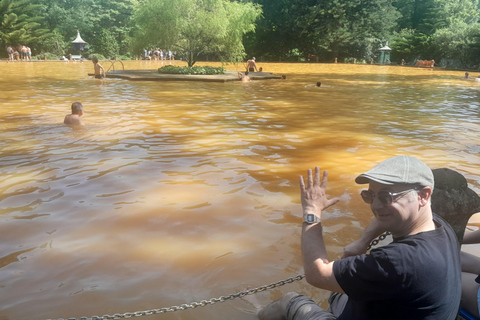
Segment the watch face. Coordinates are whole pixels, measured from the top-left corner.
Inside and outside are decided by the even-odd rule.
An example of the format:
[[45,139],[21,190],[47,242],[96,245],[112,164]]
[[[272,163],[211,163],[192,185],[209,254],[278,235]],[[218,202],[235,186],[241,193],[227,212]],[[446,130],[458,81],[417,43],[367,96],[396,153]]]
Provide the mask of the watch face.
[[306,214],[305,217],[304,221],[307,223],[311,224],[316,222],[320,222],[320,218],[317,217],[313,214]]

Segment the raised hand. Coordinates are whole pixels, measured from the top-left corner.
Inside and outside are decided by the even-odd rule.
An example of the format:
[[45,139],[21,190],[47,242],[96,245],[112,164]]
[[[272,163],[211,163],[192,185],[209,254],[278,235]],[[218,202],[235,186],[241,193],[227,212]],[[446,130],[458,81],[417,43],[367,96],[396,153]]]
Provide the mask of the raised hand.
[[328,176],[327,171],[324,171],[321,180],[320,177],[320,171],[319,167],[315,167],[315,175],[313,178],[311,169],[308,170],[307,183],[307,187],[305,187],[303,176],[300,176],[300,181],[301,199],[303,211],[303,214],[311,213],[317,215],[315,216],[321,217],[321,211],[337,203],[340,200],[337,198],[331,199],[327,199],[325,193],[327,184]]

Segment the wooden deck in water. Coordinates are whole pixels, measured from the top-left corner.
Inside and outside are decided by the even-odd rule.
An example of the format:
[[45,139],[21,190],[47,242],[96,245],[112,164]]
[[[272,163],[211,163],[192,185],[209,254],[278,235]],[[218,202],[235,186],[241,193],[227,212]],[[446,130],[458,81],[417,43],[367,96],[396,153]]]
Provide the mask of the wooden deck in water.
[[[120,70],[110,71],[106,73],[106,78],[119,78],[134,81],[190,81],[213,82],[219,82],[240,81],[237,71],[228,71],[224,74],[218,75],[190,75],[168,74],[164,74],[158,73],[157,69],[152,70]],[[265,72],[249,72],[249,76],[251,80],[281,79],[281,76]],[[95,74],[89,73],[89,77]]]

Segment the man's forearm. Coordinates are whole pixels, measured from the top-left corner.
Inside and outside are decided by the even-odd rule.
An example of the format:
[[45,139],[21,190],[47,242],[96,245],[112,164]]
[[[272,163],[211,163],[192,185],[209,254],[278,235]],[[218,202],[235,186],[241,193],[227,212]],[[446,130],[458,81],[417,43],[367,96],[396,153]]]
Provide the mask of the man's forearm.
[[382,229],[381,229],[378,224],[377,220],[374,218],[361,235],[358,240],[361,243],[367,247],[371,242],[373,240],[386,231]]
[[351,256],[360,255],[366,253],[367,250],[372,240],[376,238],[385,231],[379,228],[378,224],[376,219],[373,219],[369,226],[366,228],[359,238],[345,247],[344,250],[343,258]]
[[325,289],[337,292],[343,292],[337,282],[333,273],[333,262],[329,263],[323,237],[323,229],[321,224],[308,224],[304,223],[302,229],[301,247],[302,249],[303,262],[306,279],[308,283],[319,288]]
[[307,277],[311,275],[316,276],[320,273],[316,265],[316,264],[320,262],[324,263],[328,262],[328,259],[323,237],[323,228],[320,223],[311,225],[304,223],[302,229],[301,245],[305,272]]

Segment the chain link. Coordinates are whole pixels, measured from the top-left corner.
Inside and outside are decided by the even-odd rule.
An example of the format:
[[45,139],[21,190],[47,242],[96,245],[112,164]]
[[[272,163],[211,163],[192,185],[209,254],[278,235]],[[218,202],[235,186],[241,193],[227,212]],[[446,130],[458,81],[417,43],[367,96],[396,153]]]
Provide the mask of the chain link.
[[[208,300],[202,300],[199,302],[192,302],[189,304],[183,304],[179,306],[174,306],[144,311],[140,311],[129,313],[118,314],[98,316],[74,318],[65,319],[61,318],[55,320],[103,320],[126,319],[137,317],[153,315],[189,309],[193,309],[199,307],[203,307],[208,305],[212,305],[216,303],[234,299],[273,289],[305,278],[305,275],[299,274],[300,275],[283,280],[256,288],[243,291],[225,296],[221,296],[217,298],[212,298]],[[370,245],[367,247],[367,251],[391,234],[390,232],[385,232],[375,239],[371,241]],[[46,319],[50,320],[54,319]]]
[[387,232],[382,233],[380,236],[375,239],[371,241],[370,245],[367,247],[367,251],[371,249],[373,247],[377,245],[378,245],[379,242],[384,240],[387,236],[391,234],[391,233],[387,231]]

